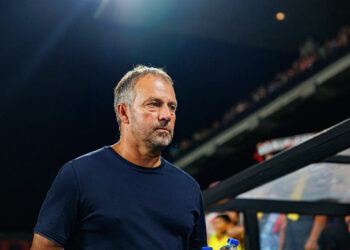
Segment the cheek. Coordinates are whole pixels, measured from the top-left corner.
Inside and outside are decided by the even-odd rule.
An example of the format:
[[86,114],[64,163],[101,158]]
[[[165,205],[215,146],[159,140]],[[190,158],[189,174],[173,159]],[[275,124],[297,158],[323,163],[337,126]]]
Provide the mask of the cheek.
[[214,230],[219,231],[220,231],[220,225],[216,224],[215,226],[214,224]]
[[218,224],[218,227],[221,231],[225,226],[225,224],[221,222],[221,223]]
[[141,112],[137,114],[137,115],[139,119],[138,120],[139,122],[144,124],[145,123],[152,123],[156,117],[156,115],[154,113],[150,112]]
[[173,119],[171,120],[171,124],[174,126],[176,120],[176,116],[174,115]]
[[150,130],[151,129],[153,130],[154,127],[158,126],[157,119],[158,121],[158,116],[153,113],[147,113],[149,114],[144,114],[142,115],[142,119],[139,124],[139,127],[140,125],[142,129]]

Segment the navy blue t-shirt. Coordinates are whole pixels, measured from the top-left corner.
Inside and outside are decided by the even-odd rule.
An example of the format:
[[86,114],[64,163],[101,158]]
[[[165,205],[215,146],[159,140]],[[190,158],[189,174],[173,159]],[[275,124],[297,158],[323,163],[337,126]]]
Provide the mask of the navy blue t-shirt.
[[147,168],[135,165],[123,158],[113,150],[112,146],[105,146],[97,150],[79,157],[66,163],[60,170],[51,187],[41,208],[34,232],[45,237],[66,249],[103,250],[125,250],[129,249],[158,250],[168,249],[175,250],[200,249],[207,244],[205,222],[201,192],[198,183],[188,174],[168,162],[162,156],[160,166],[153,168]]

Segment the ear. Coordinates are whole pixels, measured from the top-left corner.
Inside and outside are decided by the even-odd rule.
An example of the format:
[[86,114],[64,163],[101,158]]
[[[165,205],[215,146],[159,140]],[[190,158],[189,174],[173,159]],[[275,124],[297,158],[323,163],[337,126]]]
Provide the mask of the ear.
[[129,124],[128,111],[128,106],[122,103],[119,103],[117,106],[117,111],[120,117],[122,123]]

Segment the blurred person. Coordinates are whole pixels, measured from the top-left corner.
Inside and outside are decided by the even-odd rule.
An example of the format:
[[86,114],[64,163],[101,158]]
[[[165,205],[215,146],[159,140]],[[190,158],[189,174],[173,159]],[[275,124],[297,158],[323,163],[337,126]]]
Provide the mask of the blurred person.
[[282,219],[284,215],[283,214],[275,213],[261,213],[259,214],[258,214],[260,229],[260,246],[261,250],[273,250],[278,249],[280,237],[280,232]]
[[317,46],[313,39],[312,38],[308,38],[308,39],[304,41],[304,43],[300,46],[299,50],[299,54],[301,58],[302,57],[308,56],[314,54],[317,48]]
[[319,58],[324,59],[327,57],[327,52],[325,47],[320,47],[318,50],[318,54]]
[[227,233],[229,237],[236,239],[240,242],[239,248],[244,249],[244,227],[240,222],[240,220],[238,212],[234,211],[225,211],[224,214],[228,215],[230,219],[230,223],[231,222],[227,230]]
[[347,229],[350,236],[350,215],[349,215],[344,218],[346,219],[344,219],[347,226]]
[[346,224],[346,217],[328,217],[324,215],[317,215],[313,217],[294,214],[290,214],[285,217],[282,226],[279,248],[284,250],[293,249],[318,250],[350,250],[350,238]]
[[309,236],[313,226],[313,216],[308,216],[296,214],[287,214],[283,216],[281,223],[279,238],[279,244],[278,249],[281,250],[296,250],[296,249],[300,250],[305,249]]
[[[229,239],[228,231],[230,226],[232,226],[231,221],[228,215],[226,214],[220,214],[215,217],[215,218],[212,223],[213,223],[213,228],[215,232],[215,234],[209,238],[208,242],[208,246],[212,247],[213,249],[214,250],[218,250],[227,243],[228,237]],[[240,244],[237,248],[239,250],[241,250]]]
[[239,220],[238,215],[239,214],[235,211],[225,211],[224,214],[228,215],[230,219],[231,223],[236,224],[237,224],[238,220]]
[[206,213],[205,215],[206,223],[207,239],[209,239],[217,232],[215,232],[213,227],[213,223],[216,217],[219,213],[217,212],[209,212],[211,213]]
[[118,142],[78,157],[64,164],[55,179],[42,205],[34,231],[32,250],[85,249],[183,249],[198,250],[207,244],[203,202],[199,185],[192,177],[167,161],[161,155],[161,151],[171,143],[174,131],[177,105],[172,79],[161,69],[142,66],[137,66],[121,79],[114,90],[114,107],[121,137]]
[[338,46],[340,47],[347,46],[348,44],[348,36],[347,36],[345,28],[343,28],[339,31],[338,36]]
[[319,244],[318,242],[320,235],[322,232],[325,226],[327,220],[327,216],[321,215],[316,215],[314,219],[313,226],[310,233],[308,238],[304,246],[305,250],[315,250],[319,249]]
[[325,216],[326,218],[323,229],[319,236],[317,240],[318,244],[320,250],[350,250],[350,241],[349,226],[347,223],[347,217],[339,216]]

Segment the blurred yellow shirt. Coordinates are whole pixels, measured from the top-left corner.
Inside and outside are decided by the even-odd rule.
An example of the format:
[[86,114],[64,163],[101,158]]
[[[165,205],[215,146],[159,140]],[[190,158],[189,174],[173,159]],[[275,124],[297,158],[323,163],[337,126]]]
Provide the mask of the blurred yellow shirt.
[[[225,236],[219,240],[217,237],[217,235],[216,234],[211,237],[210,238],[208,242],[208,246],[213,248],[213,250],[220,250],[221,247],[227,244],[228,238],[230,237],[226,236]],[[239,244],[237,247],[237,250],[241,250],[241,246]]]

